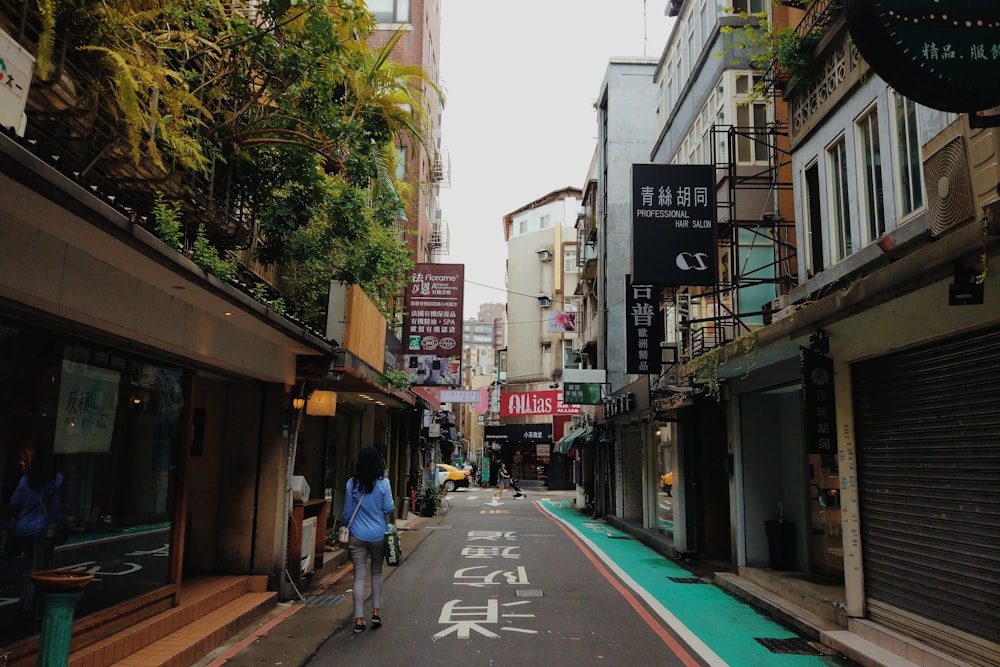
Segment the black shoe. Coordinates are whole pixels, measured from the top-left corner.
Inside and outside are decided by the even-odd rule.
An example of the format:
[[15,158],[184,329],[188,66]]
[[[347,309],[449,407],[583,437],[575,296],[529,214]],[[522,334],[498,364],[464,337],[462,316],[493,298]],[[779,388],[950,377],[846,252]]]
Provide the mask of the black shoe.
[[374,628],[378,628],[382,626],[382,622],[380,616],[374,613],[371,618],[371,623]]
[[353,630],[354,634],[358,634],[362,633],[365,629],[366,627],[364,623],[356,623]]

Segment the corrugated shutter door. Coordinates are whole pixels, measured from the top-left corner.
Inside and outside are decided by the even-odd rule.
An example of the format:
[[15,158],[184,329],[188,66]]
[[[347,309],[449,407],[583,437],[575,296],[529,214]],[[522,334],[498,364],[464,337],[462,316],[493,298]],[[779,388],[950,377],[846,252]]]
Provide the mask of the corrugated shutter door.
[[988,329],[856,364],[852,368],[858,460],[858,475],[866,597],[994,642],[1000,635],[1000,329]]

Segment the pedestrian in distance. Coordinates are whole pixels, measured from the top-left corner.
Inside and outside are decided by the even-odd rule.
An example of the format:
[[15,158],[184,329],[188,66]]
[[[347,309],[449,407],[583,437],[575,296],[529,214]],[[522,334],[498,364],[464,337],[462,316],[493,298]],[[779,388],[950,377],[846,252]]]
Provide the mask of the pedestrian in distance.
[[389,480],[385,478],[384,462],[378,451],[371,446],[360,450],[354,469],[354,475],[347,481],[345,503],[342,518],[342,525],[349,525],[350,531],[348,550],[353,566],[354,577],[353,598],[355,622],[354,633],[362,633],[366,628],[364,613],[365,594],[370,565],[372,605],[371,625],[375,628],[382,626],[381,609],[383,601],[383,585],[384,543],[387,526],[387,516],[394,512],[394,502]]
[[507,470],[504,463],[501,462],[498,474],[498,489],[493,496],[495,498],[502,499],[505,486],[509,483],[510,475]]

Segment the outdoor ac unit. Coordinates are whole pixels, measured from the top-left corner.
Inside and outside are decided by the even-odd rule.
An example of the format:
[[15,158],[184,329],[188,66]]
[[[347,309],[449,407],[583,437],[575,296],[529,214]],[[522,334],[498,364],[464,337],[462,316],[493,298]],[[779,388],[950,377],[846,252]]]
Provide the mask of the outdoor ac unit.
[[959,134],[928,157],[924,162],[925,183],[927,192],[928,212],[933,237],[939,235],[961,223],[971,220],[975,216],[974,199],[969,171],[969,163],[965,137]]
[[[970,124],[970,116],[963,115],[927,141],[924,147],[924,170],[928,212],[933,236],[937,236],[973,219],[979,220],[989,215],[989,208],[998,198],[997,185],[1000,180],[1000,127]],[[995,115],[1000,112],[998,108],[990,111]]]
[[540,262],[550,262],[553,258],[553,254],[551,250],[547,249],[541,249],[536,251]]

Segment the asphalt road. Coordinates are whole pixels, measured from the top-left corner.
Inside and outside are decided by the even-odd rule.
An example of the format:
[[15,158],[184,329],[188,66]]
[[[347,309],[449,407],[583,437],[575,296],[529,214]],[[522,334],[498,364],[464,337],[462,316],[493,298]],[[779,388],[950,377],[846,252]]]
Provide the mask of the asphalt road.
[[[422,665],[455,664],[510,664],[521,659],[544,664],[647,664],[650,653],[665,654],[664,640],[636,612],[610,581],[595,573],[593,564],[558,523],[536,507],[531,496],[521,500],[508,497],[494,506],[490,492],[474,491],[450,494],[452,509],[387,582],[382,613],[384,627],[355,635],[347,627],[331,637],[308,664],[399,664]],[[663,665],[700,664],[664,655]],[[542,495],[553,497],[566,494],[554,492]]]

